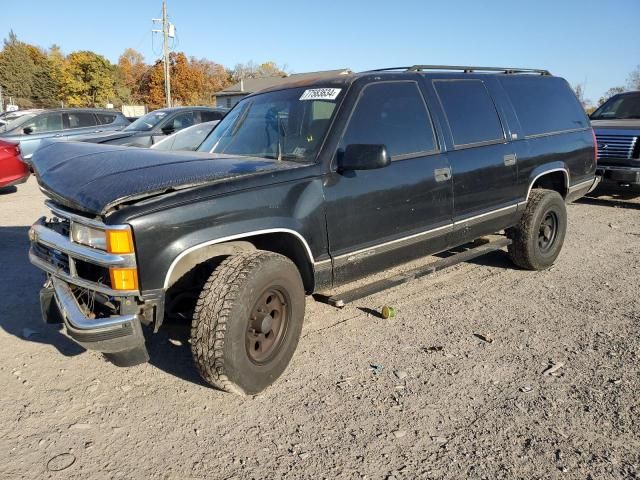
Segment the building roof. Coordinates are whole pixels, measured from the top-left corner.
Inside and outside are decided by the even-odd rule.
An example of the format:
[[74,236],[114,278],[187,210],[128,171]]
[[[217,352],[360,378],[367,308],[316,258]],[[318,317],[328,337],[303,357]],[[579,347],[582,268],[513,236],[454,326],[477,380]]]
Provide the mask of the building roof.
[[248,78],[234,84],[216,93],[215,96],[225,96],[248,95],[259,91],[268,88],[291,82],[296,82],[312,78],[333,77],[352,73],[349,68],[342,69],[292,74],[284,77],[278,77]]

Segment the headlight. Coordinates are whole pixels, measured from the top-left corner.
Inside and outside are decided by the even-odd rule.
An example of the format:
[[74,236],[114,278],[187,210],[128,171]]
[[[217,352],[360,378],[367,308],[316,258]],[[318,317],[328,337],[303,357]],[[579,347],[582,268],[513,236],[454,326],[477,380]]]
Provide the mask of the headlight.
[[130,228],[109,229],[105,230],[100,229],[73,222],[71,226],[71,238],[73,242],[112,253],[121,254],[127,254],[134,253],[134,247],[133,240]]
[[107,241],[106,232],[103,230],[97,229],[73,222],[71,226],[71,238],[73,242],[105,251],[107,250]]

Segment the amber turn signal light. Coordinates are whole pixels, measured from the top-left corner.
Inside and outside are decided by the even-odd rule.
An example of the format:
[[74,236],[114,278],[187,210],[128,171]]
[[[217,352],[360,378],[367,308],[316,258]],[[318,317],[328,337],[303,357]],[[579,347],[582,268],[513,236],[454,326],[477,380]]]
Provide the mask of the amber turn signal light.
[[138,283],[137,268],[110,268],[111,287],[115,290],[138,290]]
[[134,253],[134,245],[131,230],[128,229],[124,230],[106,230],[107,244],[107,251],[111,253],[120,254],[127,254]]

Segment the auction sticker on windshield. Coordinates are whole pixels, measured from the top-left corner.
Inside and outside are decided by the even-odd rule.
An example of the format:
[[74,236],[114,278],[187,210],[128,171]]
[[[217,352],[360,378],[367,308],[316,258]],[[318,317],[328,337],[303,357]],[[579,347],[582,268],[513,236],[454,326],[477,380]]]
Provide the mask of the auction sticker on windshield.
[[319,88],[315,89],[306,89],[299,99],[300,101],[309,100],[335,100],[341,91],[341,88]]

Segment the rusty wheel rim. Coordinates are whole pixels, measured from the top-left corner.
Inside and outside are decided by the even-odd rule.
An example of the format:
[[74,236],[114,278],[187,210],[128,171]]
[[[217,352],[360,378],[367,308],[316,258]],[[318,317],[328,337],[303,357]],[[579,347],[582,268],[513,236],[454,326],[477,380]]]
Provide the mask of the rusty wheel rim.
[[278,287],[270,287],[259,296],[250,314],[246,335],[246,347],[247,353],[252,362],[259,365],[267,363],[276,355],[280,348],[288,327],[290,311],[288,297],[285,291]]

